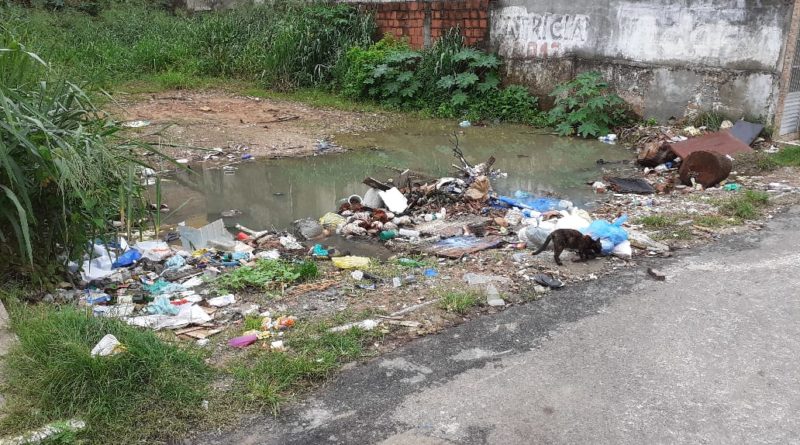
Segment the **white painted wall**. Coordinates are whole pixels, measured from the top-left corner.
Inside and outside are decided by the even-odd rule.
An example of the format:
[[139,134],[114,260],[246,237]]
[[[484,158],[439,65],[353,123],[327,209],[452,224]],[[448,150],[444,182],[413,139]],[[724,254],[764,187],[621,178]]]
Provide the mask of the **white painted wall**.
[[772,8],[762,2],[737,0],[724,1],[706,0],[666,2],[657,0],[645,1],[608,1],[605,8],[590,0],[560,1],[530,0],[521,4],[500,3],[492,12],[490,36],[491,42],[502,56],[510,58],[538,58],[559,57],[571,54],[627,60],[648,63],[675,63],[713,67],[732,67],[736,65],[773,69],[777,66],[784,36],[784,16],[778,7]]

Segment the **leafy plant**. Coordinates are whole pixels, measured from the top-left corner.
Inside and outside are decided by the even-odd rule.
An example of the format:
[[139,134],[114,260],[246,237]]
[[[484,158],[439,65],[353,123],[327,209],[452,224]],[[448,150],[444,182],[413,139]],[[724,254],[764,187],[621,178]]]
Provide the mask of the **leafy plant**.
[[227,291],[237,291],[250,288],[261,289],[266,289],[275,284],[286,284],[301,280],[306,280],[316,277],[318,273],[317,265],[313,261],[293,262],[263,259],[257,261],[254,266],[242,266],[217,278],[215,283],[218,288]]
[[54,263],[59,255],[76,259],[88,248],[89,239],[110,232],[110,222],[126,215],[141,215],[144,211],[140,188],[131,173],[137,166],[126,150],[109,142],[119,128],[98,111],[83,90],[73,83],[53,79],[53,73],[43,60],[5,34],[0,34],[0,175],[0,266],[0,273],[15,268],[32,266],[45,267]]
[[575,79],[557,86],[550,95],[555,98],[555,103],[549,114],[550,123],[555,126],[556,131],[563,136],[577,134],[583,137],[595,137],[610,133],[612,128],[622,125],[628,121],[628,112],[624,101],[617,95],[611,92],[607,84],[603,81],[600,72],[585,72],[578,75]]

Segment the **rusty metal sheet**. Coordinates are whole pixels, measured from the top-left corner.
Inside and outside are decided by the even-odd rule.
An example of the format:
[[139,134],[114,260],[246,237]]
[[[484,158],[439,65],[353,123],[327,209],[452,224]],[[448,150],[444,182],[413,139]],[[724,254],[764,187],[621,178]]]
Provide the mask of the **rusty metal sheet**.
[[426,249],[426,252],[439,256],[457,259],[469,254],[498,246],[502,241],[500,237],[490,236],[481,238],[472,236],[457,236],[439,241]]
[[683,142],[675,143],[670,144],[671,151],[684,160],[690,154],[697,151],[708,151],[726,155],[732,155],[738,153],[754,151],[747,145],[733,136],[727,131],[723,131],[707,134],[693,138]]

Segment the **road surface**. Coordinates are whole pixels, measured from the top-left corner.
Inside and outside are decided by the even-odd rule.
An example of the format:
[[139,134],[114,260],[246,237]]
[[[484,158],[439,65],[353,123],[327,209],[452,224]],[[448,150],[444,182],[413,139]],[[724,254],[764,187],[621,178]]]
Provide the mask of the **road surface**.
[[478,319],[412,343],[392,353],[344,371],[314,395],[278,417],[254,418],[235,430],[194,439],[193,443],[230,444],[382,444],[388,445],[589,443],[593,444],[716,443],[800,443],[800,212],[796,209],[771,221],[768,229],[754,234],[735,236],[706,248],[657,264],[668,276],[664,283],[649,278],[642,263],[619,274],[556,292],[541,300]]

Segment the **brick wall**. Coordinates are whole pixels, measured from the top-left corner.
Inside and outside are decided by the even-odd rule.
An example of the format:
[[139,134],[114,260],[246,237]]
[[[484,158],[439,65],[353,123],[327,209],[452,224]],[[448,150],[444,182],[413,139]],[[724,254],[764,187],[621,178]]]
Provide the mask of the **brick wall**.
[[398,37],[406,37],[413,48],[419,48],[430,44],[443,35],[451,28],[459,28],[468,45],[475,46],[482,46],[488,39],[488,30],[489,0],[461,0],[453,1],[445,0],[423,1],[359,2],[364,9],[371,10],[375,16],[377,26],[381,34],[391,33]]
[[431,1],[431,36],[434,40],[446,33],[448,29],[458,26],[465,37],[468,45],[481,45],[488,37],[488,26],[489,0],[466,0],[462,1]]

